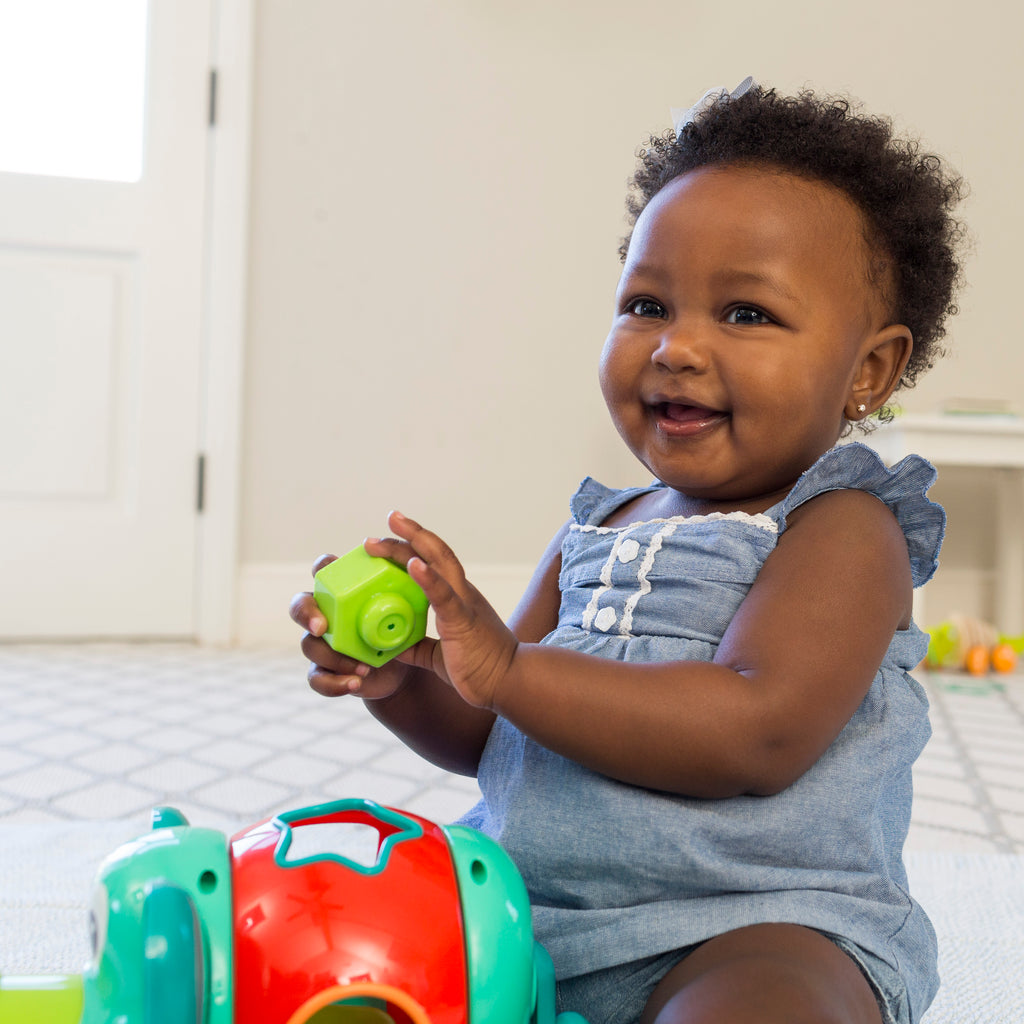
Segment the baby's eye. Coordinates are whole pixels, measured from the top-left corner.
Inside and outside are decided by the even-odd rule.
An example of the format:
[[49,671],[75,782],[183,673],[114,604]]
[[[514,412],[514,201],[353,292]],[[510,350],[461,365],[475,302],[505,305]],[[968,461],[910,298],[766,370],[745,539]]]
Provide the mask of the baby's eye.
[[766,324],[774,322],[770,316],[756,307],[739,305],[733,308],[726,314],[726,322],[733,324],[746,324],[755,325]]
[[665,310],[663,306],[655,300],[648,298],[641,298],[631,301],[627,307],[626,312],[636,316],[659,318],[665,316]]

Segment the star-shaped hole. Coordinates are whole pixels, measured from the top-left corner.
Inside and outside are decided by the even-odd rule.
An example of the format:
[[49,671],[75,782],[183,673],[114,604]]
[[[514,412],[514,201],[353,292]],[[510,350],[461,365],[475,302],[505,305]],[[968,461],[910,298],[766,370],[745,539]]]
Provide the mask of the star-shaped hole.
[[423,833],[419,824],[404,815],[367,800],[345,800],[293,811],[278,816],[274,823],[282,831],[274,857],[281,868],[332,860],[364,874],[377,874],[385,869],[392,850],[400,842],[421,837]]

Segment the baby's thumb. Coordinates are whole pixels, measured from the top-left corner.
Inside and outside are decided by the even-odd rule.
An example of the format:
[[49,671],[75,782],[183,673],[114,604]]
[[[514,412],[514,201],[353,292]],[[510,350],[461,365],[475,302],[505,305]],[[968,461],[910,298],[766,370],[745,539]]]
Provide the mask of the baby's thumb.
[[310,592],[295,594],[290,604],[289,611],[291,619],[312,635],[319,637],[325,633],[328,625],[325,617]]

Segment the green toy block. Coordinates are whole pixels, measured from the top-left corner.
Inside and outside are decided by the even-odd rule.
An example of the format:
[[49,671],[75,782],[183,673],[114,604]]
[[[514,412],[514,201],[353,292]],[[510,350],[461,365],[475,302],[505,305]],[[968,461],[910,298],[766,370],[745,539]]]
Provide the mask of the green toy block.
[[335,650],[374,667],[379,667],[416,643],[426,635],[428,601],[425,594],[403,568],[386,559],[372,556],[359,546],[321,569],[315,576],[314,596],[329,625],[323,639]]
[[5,1024],[76,1024],[80,1021],[83,1000],[81,975],[53,975],[9,978],[0,977],[0,1020]]

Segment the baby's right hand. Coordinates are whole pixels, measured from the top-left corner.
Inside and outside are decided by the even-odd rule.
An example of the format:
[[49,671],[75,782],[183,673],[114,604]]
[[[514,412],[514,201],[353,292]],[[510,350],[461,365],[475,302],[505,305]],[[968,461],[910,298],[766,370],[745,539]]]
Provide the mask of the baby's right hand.
[[[307,678],[312,689],[324,696],[354,695],[367,699],[381,699],[393,695],[403,684],[409,666],[394,660],[376,669],[332,649],[322,637],[327,628],[327,621],[310,591],[294,595],[290,605],[290,617],[306,631],[300,643],[303,654],[311,663]],[[323,555],[314,563],[313,574],[337,558],[333,555]]]

